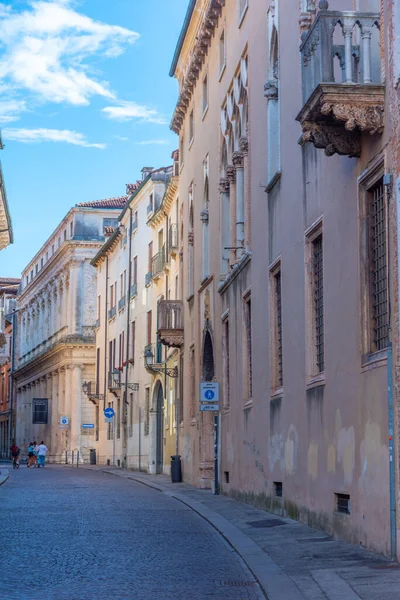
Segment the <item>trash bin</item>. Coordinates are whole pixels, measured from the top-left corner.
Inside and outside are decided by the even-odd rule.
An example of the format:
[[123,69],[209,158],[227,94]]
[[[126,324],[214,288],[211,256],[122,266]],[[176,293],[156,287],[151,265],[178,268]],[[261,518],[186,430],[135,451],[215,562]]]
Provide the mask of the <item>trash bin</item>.
[[177,483],[182,482],[181,458],[181,456],[179,455],[174,455],[176,456],[171,456],[171,479],[172,483]]
[[96,449],[90,449],[90,464],[92,465],[96,465]]

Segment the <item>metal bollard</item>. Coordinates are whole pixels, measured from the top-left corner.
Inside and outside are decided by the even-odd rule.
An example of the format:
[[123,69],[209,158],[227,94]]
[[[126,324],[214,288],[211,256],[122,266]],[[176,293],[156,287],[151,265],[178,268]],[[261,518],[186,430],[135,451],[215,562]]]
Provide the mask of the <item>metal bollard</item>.
[[65,463],[67,466],[68,462],[68,458],[67,449],[65,452]]
[[72,451],[72,463],[71,463],[73,467],[74,463],[74,451]]
[[77,452],[77,467],[79,467],[79,449]]

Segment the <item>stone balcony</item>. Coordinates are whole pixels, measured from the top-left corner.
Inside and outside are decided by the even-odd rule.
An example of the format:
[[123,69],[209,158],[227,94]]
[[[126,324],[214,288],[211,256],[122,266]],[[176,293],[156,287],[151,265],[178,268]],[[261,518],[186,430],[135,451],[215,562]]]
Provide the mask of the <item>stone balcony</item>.
[[303,107],[297,118],[302,127],[301,145],[310,141],[317,148],[324,149],[327,156],[336,154],[358,157],[361,152],[361,133],[367,132],[373,135],[382,133],[384,125],[384,112],[385,90],[381,81],[380,15],[376,13],[366,13],[347,11],[328,11],[329,6],[327,0],[321,0],[319,4],[320,9],[313,23],[308,31],[303,33],[301,46]]
[[179,347],[183,345],[184,339],[184,329],[183,306],[183,302],[176,300],[161,300],[158,304],[158,331],[157,331],[160,341],[165,345],[171,347]]

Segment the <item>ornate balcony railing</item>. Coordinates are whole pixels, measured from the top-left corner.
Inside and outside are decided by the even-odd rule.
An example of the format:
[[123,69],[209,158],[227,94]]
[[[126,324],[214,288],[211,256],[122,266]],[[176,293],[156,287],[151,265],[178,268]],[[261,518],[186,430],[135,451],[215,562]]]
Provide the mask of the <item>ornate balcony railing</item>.
[[84,390],[84,393],[88,398],[91,402],[97,405],[99,401],[104,399],[104,394],[100,394],[100,390],[99,381],[95,382],[89,381],[90,382],[85,382],[83,392]]
[[159,278],[163,272],[164,267],[165,263],[165,245],[164,245],[161,250],[161,251],[154,255],[152,259],[152,276],[153,280],[155,280]]
[[380,13],[368,13],[348,11],[328,11],[328,0],[321,0],[319,4],[320,8],[316,18],[308,32],[304,33],[301,46],[303,107],[296,119],[301,123],[303,131],[301,143],[311,142],[318,148],[323,148],[329,157],[335,153],[351,156],[359,156],[361,151],[360,132],[366,131],[372,134],[381,133],[384,125],[384,87],[381,81],[381,63],[379,29],[380,25]]
[[145,274],[145,286],[147,287],[151,284],[152,278],[152,273],[150,270],[149,272]]
[[115,306],[110,309],[109,308],[108,314],[108,318],[109,320],[113,318],[116,314],[116,306]]
[[184,325],[183,302],[178,300],[161,300],[158,304],[158,335],[161,342],[165,345],[172,347],[179,347],[183,345],[184,339]]
[[121,297],[118,303],[118,309],[119,311],[123,309],[125,306],[125,295],[122,297]]
[[172,257],[174,255],[178,252],[179,242],[179,237],[178,224],[171,224],[169,230],[169,234],[168,247],[169,253]]

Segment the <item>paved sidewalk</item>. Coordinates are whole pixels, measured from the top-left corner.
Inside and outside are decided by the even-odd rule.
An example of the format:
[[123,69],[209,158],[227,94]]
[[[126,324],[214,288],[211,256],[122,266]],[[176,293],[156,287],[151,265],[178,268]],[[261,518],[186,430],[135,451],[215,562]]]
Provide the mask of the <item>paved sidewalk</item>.
[[283,518],[223,496],[213,496],[210,491],[199,490],[187,484],[172,484],[169,477],[162,475],[152,476],[111,467],[85,466],[87,468],[134,480],[175,498],[191,508],[212,524],[241,556],[261,585],[269,600],[383,600],[400,600],[400,565],[389,561],[378,555],[344,542],[335,540],[323,532],[312,529],[291,519]]
[[0,470],[0,486],[6,482],[9,477],[9,470],[3,468],[1,469]]

